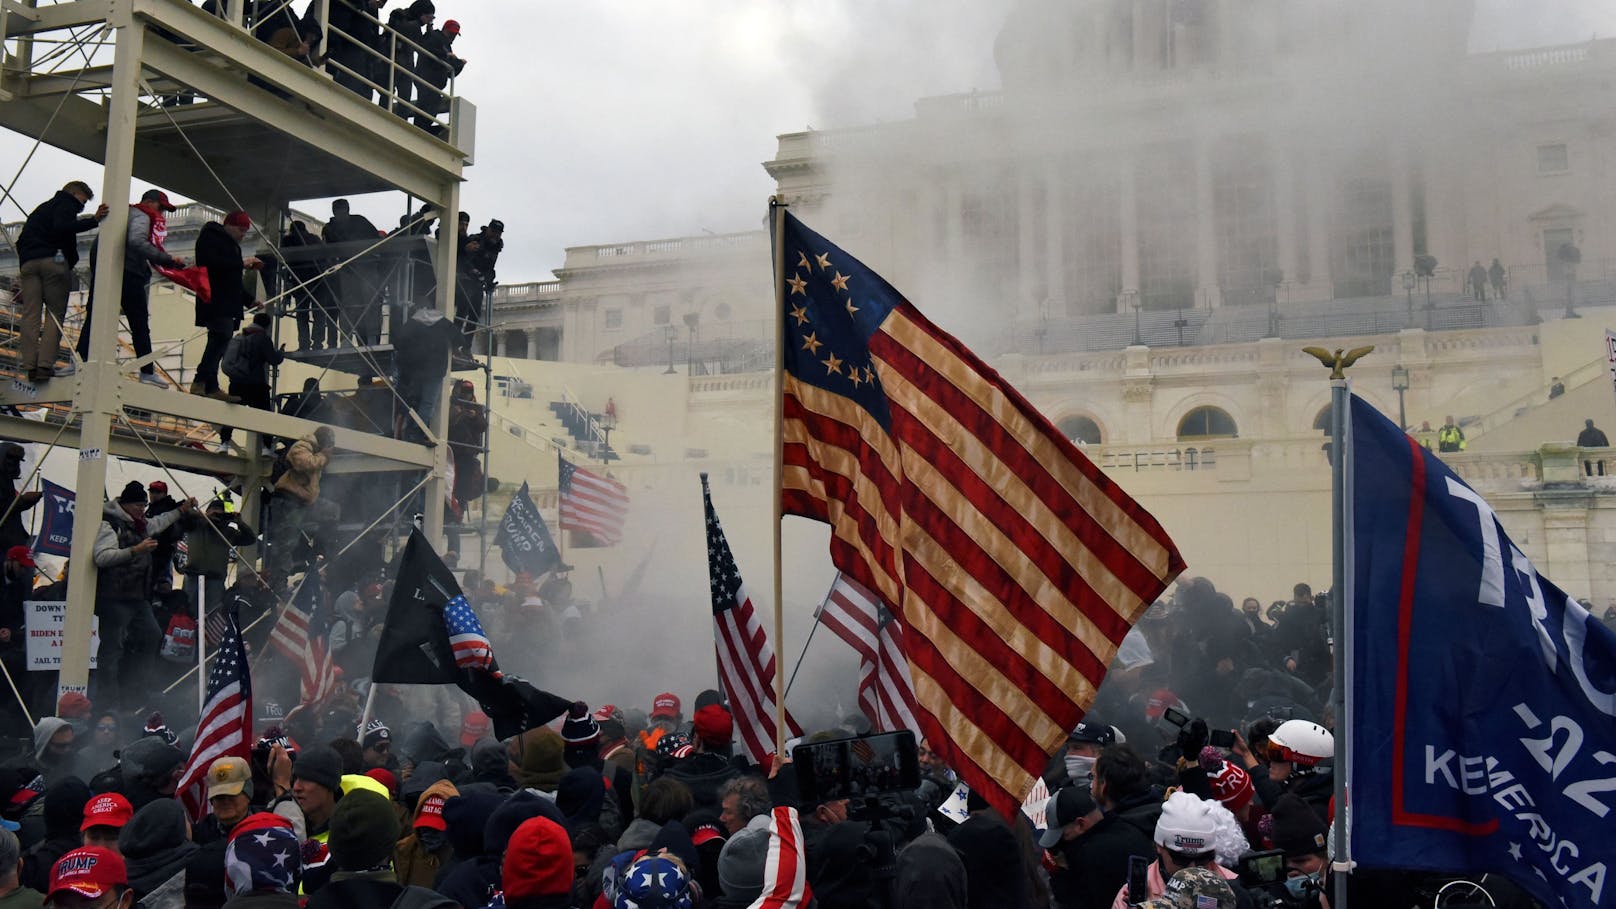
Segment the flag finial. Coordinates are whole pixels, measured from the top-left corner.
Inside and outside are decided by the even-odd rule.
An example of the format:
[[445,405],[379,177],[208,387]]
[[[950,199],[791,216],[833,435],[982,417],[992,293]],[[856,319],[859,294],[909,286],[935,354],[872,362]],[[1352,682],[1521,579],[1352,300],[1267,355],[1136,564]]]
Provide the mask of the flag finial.
[[1315,357],[1327,368],[1331,369],[1330,379],[1335,380],[1345,379],[1344,370],[1352,366],[1355,362],[1375,349],[1372,345],[1352,349],[1344,353],[1342,348],[1336,348],[1333,353],[1324,348],[1312,346],[1303,348],[1303,352]]

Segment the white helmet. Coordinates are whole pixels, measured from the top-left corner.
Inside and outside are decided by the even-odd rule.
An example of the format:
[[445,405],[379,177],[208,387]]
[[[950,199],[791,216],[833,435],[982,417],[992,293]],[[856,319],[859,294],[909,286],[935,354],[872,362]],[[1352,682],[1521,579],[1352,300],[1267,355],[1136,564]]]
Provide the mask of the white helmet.
[[1320,725],[1306,720],[1292,719],[1281,724],[1268,738],[1268,755],[1270,759],[1311,767],[1323,760],[1334,757],[1334,736]]

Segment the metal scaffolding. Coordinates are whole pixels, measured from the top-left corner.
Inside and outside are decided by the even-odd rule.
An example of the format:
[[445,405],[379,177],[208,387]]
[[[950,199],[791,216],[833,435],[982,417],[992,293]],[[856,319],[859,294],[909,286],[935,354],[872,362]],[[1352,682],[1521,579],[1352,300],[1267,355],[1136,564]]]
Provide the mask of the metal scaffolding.
[[[218,17],[181,0],[77,0],[41,5],[35,0],[7,1],[0,11],[0,49],[8,59],[0,78],[0,125],[105,165],[100,198],[110,206],[101,235],[123,237],[135,178],[220,207],[246,210],[268,239],[294,201],[398,189],[451,217],[458,211],[463,169],[472,162],[475,108],[462,98],[451,98],[447,114],[428,132],[334,82],[329,75],[258,41],[244,25],[243,0],[226,0]],[[37,385],[15,380],[0,393],[0,403],[27,406],[56,403],[64,412],[58,425],[0,415],[0,437],[63,444],[79,450],[76,487],[82,502],[99,504],[111,455],[241,477],[246,513],[257,513],[269,464],[258,443],[260,434],[295,439],[312,433],[322,423],[142,384],[125,374],[138,364],[118,361],[118,307],[97,305],[87,325],[90,355],[72,376]],[[425,471],[425,527],[431,539],[442,540],[444,487],[450,455],[447,433],[449,375],[423,444],[336,427],[337,457],[329,472]],[[88,510],[73,525],[60,691],[87,689],[91,621],[97,576],[91,553],[100,522]],[[163,438],[141,438],[125,414],[141,411],[238,429],[248,434],[241,454],[204,452]],[[452,223],[439,233],[433,255],[438,309],[453,318],[457,244]],[[96,299],[117,300],[125,244],[99,243],[94,266]],[[90,43],[113,48],[111,65],[86,48]],[[199,102],[167,107],[163,102],[179,95]],[[317,14],[324,23],[327,3],[316,2]]]

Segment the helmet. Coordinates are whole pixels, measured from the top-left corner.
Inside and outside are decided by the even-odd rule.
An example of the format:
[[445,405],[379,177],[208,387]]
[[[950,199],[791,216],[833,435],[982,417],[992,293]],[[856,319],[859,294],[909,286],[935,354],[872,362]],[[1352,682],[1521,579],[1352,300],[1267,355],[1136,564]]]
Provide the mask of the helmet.
[[1282,723],[1268,738],[1268,752],[1270,759],[1311,767],[1323,760],[1334,757],[1334,741],[1331,733],[1318,724],[1305,720],[1293,719]]

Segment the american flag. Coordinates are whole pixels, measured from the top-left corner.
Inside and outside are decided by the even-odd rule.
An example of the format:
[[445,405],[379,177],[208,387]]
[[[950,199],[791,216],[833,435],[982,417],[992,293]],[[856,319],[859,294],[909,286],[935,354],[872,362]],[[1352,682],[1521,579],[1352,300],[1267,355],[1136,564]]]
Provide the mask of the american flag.
[[855,650],[860,655],[859,705],[876,732],[886,732],[907,729],[920,733],[908,664],[902,649],[902,630],[890,611],[868,589],[839,573],[818,613],[819,621]]
[[493,670],[494,665],[492,646],[476,615],[463,595],[456,595],[445,603],[443,615],[456,665],[463,669]]
[[776,807],[771,811],[769,827],[769,845],[764,868],[764,890],[747,909],[798,909],[813,904],[813,893],[806,879],[806,849],[797,809],[789,807]]
[[776,250],[784,336],[783,511],[829,523],[833,564],[896,608],[924,738],[969,785],[1008,816],[1017,809],[1051,755],[1090,705],[1112,655],[1136,619],[1183,568],[1183,560],[1160,524],[1083,456],[1046,418],[961,343],[936,327],[878,275],[783,211],[777,211]]
[[625,487],[615,479],[600,476],[566,461],[559,456],[559,529],[586,532],[604,545],[614,545],[620,541],[629,501]]
[[[755,763],[764,764],[768,755],[776,750],[775,656],[764,629],[759,622],[714,509],[708,487],[706,473],[701,474],[710,580],[719,681],[730,702],[735,728],[748,755]],[[786,722],[791,735],[800,735],[800,729],[787,712]]]
[[329,696],[335,688],[337,681],[330,648],[330,639],[332,620],[330,609],[326,604],[323,588],[318,570],[311,568],[301,583],[294,600],[294,607],[307,616],[305,642],[301,655],[300,704],[315,704]]
[[207,679],[205,702],[195,741],[176,790],[193,821],[198,821],[207,814],[206,773],[213,761],[223,756],[236,756],[250,760],[252,741],[251,679],[241,635],[233,613],[226,616],[226,632],[216,653]]

